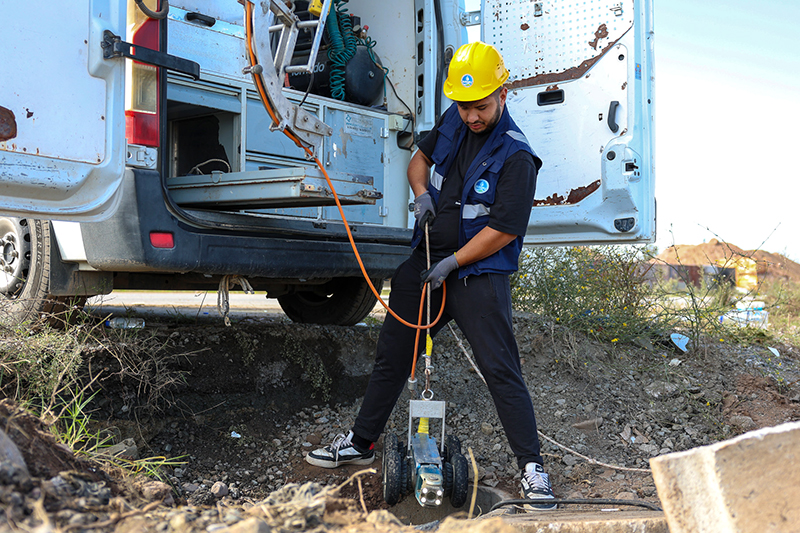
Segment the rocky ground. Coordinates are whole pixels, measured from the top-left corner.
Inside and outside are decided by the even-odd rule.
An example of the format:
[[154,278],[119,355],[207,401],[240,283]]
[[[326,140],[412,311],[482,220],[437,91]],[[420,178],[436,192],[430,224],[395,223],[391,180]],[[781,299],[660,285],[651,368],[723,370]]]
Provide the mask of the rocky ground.
[[[98,428],[108,428],[127,455],[177,457],[184,464],[164,470],[164,484],[79,461],[53,441],[37,419],[27,419],[7,399],[0,407],[0,422],[21,453],[27,473],[6,455],[0,473],[0,531],[49,525],[50,530],[157,531],[259,531],[246,526],[255,514],[278,529],[309,529],[322,523],[320,516],[288,515],[282,503],[302,496],[298,488],[310,480],[327,487],[344,482],[357,468],[324,471],[305,464],[305,453],[347,431],[355,418],[371,367],[381,317],[371,317],[369,324],[349,328],[294,325],[283,319],[239,322],[226,329],[215,320],[204,323],[160,322],[121,338],[116,348],[87,346],[84,360],[95,375],[101,370],[92,407]],[[800,419],[799,349],[783,345],[772,346],[779,356],[763,345],[741,346],[710,338],[697,352],[685,354],[668,342],[637,345],[601,344],[532,315],[514,319],[524,375],[531,391],[543,440],[542,446],[556,497],[658,500],[652,477],[645,470],[651,457],[715,442],[754,429]],[[463,448],[472,450],[479,466],[479,483],[517,496],[519,473],[486,389],[466,359],[453,335],[446,329],[435,340],[433,390],[436,398],[447,401],[446,432],[460,437]],[[376,474],[363,475],[358,483],[343,487],[337,508],[355,515],[365,506],[368,511],[387,509],[381,498],[380,460],[375,461]],[[405,391],[386,429],[405,439],[410,392]],[[321,489],[305,486],[305,496],[318,494]],[[45,457],[56,458],[44,466]]]

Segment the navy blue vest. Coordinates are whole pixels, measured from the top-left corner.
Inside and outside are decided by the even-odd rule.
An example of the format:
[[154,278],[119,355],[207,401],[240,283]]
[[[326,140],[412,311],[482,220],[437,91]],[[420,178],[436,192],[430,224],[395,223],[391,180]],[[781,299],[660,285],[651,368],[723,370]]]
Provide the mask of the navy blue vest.
[[[501,170],[507,158],[520,150],[525,150],[533,155],[538,170],[542,162],[531,149],[524,135],[511,118],[506,105],[498,123],[471,164],[464,179],[461,202],[461,221],[459,229],[459,247],[462,247],[488,224],[492,205],[495,199],[496,188]],[[428,190],[437,206],[443,180],[456,157],[458,150],[465,138],[467,130],[458,112],[457,104],[452,104],[446,112],[438,130],[438,137],[431,158],[435,165],[433,177],[429,183]],[[476,262],[459,268],[459,279],[473,274],[492,273],[510,274],[516,271],[523,242],[522,235],[494,254]],[[415,247],[422,241],[422,232],[416,224],[411,247]]]

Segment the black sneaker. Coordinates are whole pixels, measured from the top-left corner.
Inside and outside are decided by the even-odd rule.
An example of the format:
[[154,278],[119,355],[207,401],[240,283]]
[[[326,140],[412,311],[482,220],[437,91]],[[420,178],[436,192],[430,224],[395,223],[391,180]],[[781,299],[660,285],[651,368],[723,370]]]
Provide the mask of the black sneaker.
[[374,450],[371,448],[365,451],[359,448],[351,442],[353,435],[352,431],[346,436],[341,434],[336,437],[331,445],[321,448],[309,453],[306,457],[306,460],[309,464],[325,468],[335,468],[342,465],[370,465],[374,460]]
[[[531,462],[527,464],[522,473],[521,487],[521,494],[524,499],[533,500],[545,500],[554,498],[548,474],[545,473],[543,467],[536,463]],[[526,511],[549,510],[556,509],[557,505],[553,503],[545,502],[534,504],[526,504],[521,507]]]

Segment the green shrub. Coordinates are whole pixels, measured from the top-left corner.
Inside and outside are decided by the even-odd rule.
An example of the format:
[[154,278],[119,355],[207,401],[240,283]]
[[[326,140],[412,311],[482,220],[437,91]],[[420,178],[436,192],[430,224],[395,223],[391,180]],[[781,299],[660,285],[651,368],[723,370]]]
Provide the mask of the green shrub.
[[[525,248],[520,258],[519,271],[511,278],[514,309],[539,314],[567,327],[606,342],[627,342],[639,338],[666,340],[669,333],[680,332],[689,337],[691,350],[698,350],[704,339],[719,340],[747,345],[786,342],[795,345],[800,338],[797,317],[800,313],[800,284],[782,281],[764,281],[758,288],[758,294],[743,294],[729,282],[711,279],[678,263],[668,267],[647,247],[606,246],[602,247],[573,247]],[[737,302],[753,298],[765,301],[770,320],[769,329],[721,324],[720,317],[735,308]]]
[[74,332],[57,331],[44,326],[41,330],[33,331],[26,328],[12,329],[4,329],[0,338],[0,393],[22,403],[36,397],[52,401],[61,390],[71,387],[76,381],[79,369],[83,363],[81,337]]
[[769,314],[770,330],[775,332],[783,342],[795,345],[800,345],[800,322],[798,318],[800,314],[800,283],[775,278],[765,280],[761,287],[761,291]]
[[653,321],[653,308],[648,280],[650,266],[647,262],[649,255],[647,248],[635,247],[595,247],[526,248],[521,256],[519,270],[512,278],[512,299],[515,309],[536,313],[550,318],[561,324],[608,342],[627,342],[645,333],[652,334],[659,323]]

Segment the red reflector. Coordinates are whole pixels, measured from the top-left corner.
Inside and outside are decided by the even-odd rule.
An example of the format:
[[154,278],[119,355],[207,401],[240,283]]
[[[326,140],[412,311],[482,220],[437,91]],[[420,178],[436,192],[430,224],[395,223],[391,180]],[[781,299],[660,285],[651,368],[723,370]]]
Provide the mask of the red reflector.
[[127,141],[131,144],[137,144],[154,147],[159,146],[159,115],[144,113],[129,110],[125,112],[126,116],[126,135]]
[[174,238],[172,233],[166,232],[150,232],[150,241],[152,246],[156,248],[174,248]]

